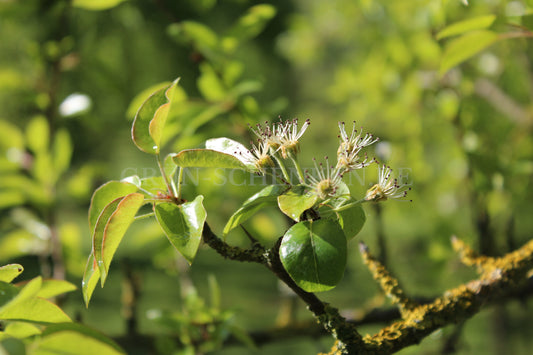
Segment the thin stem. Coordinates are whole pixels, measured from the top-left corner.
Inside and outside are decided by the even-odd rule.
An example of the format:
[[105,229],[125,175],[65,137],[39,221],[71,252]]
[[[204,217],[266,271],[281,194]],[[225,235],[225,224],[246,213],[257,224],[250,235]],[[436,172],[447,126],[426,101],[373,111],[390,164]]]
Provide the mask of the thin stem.
[[178,178],[177,187],[176,198],[179,200],[181,200],[182,185],[183,179],[183,172],[184,168],[180,167],[179,166]]
[[135,222],[136,221],[148,218],[155,216],[155,213],[153,212],[145,214],[142,215],[136,216],[134,218]]
[[365,202],[367,202],[364,198],[363,199],[347,204],[335,209],[335,212],[340,212],[349,209]]
[[291,183],[291,180],[289,175],[283,162],[279,157],[277,153],[273,155],[273,156],[281,170],[284,178],[288,183]]
[[296,168],[299,180],[300,183],[303,184],[305,183],[305,176],[303,172],[299,163],[298,162],[297,157],[292,153],[294,152],[289,151],[289,156],[295,167]]
[[163,166],[161,160],[161,158],[159,152],[156,156],[157,163],[164,180],[167,187],[168,193],[174,197],[173,190],[170,183]]

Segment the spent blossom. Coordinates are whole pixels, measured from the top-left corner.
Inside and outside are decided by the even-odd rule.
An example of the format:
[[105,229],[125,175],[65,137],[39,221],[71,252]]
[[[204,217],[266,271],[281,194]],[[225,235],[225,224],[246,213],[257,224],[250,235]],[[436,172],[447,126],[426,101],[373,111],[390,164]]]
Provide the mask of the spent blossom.
[[328,156],[324,158],[326,162],[325,166],[321,163],[317,165],[316,159],[313,159],[317,176],[307,175],[306,178],[308,179],[309,183],[305,185],[315,191],[319,198],[323,200],[334,196],[339,186],[342,181],[342,175],[337,167],[329,166]]
[[389,199],[400,199],[406,196],[409,189],[404,185],[398,185],[398,180],[392,178],[392,169],[384,165],[378,167],[379,171],[378,183],[373,186],[367,191],[364,199],[367,201],[375,201],[373,202],[383,201]]
[[350,135],[347,134],[345,124],[343,121],[338,123],[340,132],[339,137],[341,141],[337,153],[337,167],[345,171],[349,171],[363,168],[373,163],[376,159],[367,160],[369,159],[365,153],[362,159],[360,153],[362,149],[378,141],[380,139],[368,133],[363,136],[362,131],[358,134],[355,128],[355,121],[354,123]]

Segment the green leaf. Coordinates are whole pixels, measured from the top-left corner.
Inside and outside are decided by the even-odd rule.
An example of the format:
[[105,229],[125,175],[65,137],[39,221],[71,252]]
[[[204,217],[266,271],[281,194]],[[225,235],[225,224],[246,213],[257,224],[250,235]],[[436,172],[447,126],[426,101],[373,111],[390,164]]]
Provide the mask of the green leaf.
[[220,101],[224,99],[227,95],[227,91],[224,85],[211,65],[207,62],[203,62],[200,66],[200,77],[198,78],[197,85],[198,88],[204,98],[209,101]]
[[223,168],[232,169],[251,170],[251,168],[235,157],[231,155],[208,149],[187,149],[189,150],[184,150],[172,157],[176,165],[184,168],[188,167],[207,168]]
[[[267,4],[260,4],[252,7],[241,17],[231,29],[228,34],[227,37],[236,39],[235,44],[254,37],[261,33],[270,20],[275,16],[276,10],[274,6]],[[234,45],[230,45],[228,49],[233,49]],[[227,38],[225,38],[226,44],[227,42]]]
[[[175,90],[179,80],[179,77],[169,86],[154,92],[141,106],[135,117],[132,128],[132,138],[136,146],[141,150],[147,153],[156,154],[160,152],[160,145],[164,126],[171,108],[172,103],[178,90]],[[182,97],[178,93],[175,97]]]
[[89,210],[89,226],[91,233],[93,233],[98,218],[106,206],[112,201],[120,197],[136,192],[138,188],[134,184],[127,182],[115,181],[111,181],[99,187],[94,193],[91,199]]
[[360,204],[359,204],[351,208],[337,212],[336,213],[338,221],[341,226],[346,237],[349,240],[355,237],[360,231],[364,225],[366,221],[366,216],[364,210]]
[[48,280],[44,280],[40,289],[38,293],[37,292],[37,297],[46,298],[51,298],[64,293],[73,291],[77,289],[75,285],[67,281],[63,280],[50,279]]
[[64,323],[47,326],[43,333],[35,353],[40,354],[70,354],[74,355],[83,354],[91,355],[96,354],[124,354],[125,352],[113,341],[98,331],[83,325],[75,323]]
[[98,266],[93,255],[92,252],[88,259],[85,270],[82,282],[82,292],[84,300],[86,307],[88,307],[91,298],[95,288],[100,278],[100,272]]
[[3,119],[0,119],[0,151],[9,149],[10,148],[15,148],[20,151],[24,148],[24,137],[20,129],[16,126]]
[[32,298],[19,303],[15,306],[0,310],[0,319],[11,320],[20,320],[38,323],[55,323],[70,322],[71,320],[58,306],[44,299],[38,298]]
[[436,39],[438,40],[449,37],[463,34],[470,31],[481,30],[489,28],[495,21],[496,17],[495,15],[486,15],[484,16],[480,16],[462,21],[454,23],[446,27],[442,30],[436,35]]
[[13,300],[18,295],[19,291],[19,289],[13,285],[10,284],[6,282],[0,281],[0,309],[1,309],[7,304]]
[[80,8],[87,10],[97,11],[98,10],[106,10],[114,7],[128,0],[72,0],[72,6]]
[[299,222],[290,228],[283,237],[280,249],[280,258],[284,267],[299,287],[308,292],[320,292],[329,290],[336,286],[342,278],[346,265],[346,253],[347,245],[346,238],[339,224],[335,221],[328,219],[319,219],[321,220]]
[[279,185],[269,185],[246,200],[238,210],[232,215],[224,228],[223,233],[224,237],[233,229],[243,223],[252,216],[267,205],[276,204],[278,196],[287,190],[287,186]]
[[482,31],[471,32],[449,42],[444,52],[440,67],[440,74],[442,75],[448,70],[473,56],[482,51],[500,39],[499,35],[493,32],[485,30],[480,30]]
[[11,299],[8,303],[3,304],[0,308],[0,312],[6,311],[12,308],[16,308],[19,304],[23,303],[28,300],[35,298],[42,284],[42,279],[40,276],[31,280],[22,287],[15,297]]
[[[108,223],[110,219],[113,214],[117,209],[119,204],[123,199],[125,197],[119,197],[107,205],[102,212],[97,220],[95,228],[93,232],[92,239],[92,255],[94,255],[95,261],[99,269],[101,275],[105,271],[104,268],[103,255],[102,251],[104,239],[104,234]],[[102,282],[103,285],[103,279]]]
[[24,269],[23,269],[22,265],[18,264],[9,264],[1,267],[0,268],[0,281],[6,282],[8,283],[10,282],[23,272]]
[[15,322],[11,321],[13,322],[9,322],[5,328],[4,333],[12,337],[20,339],[39,334],[41,334],[41,329],[37,326],[33,324],[22,322]]
[[111,261],[124,235],[134,219],[135,215],[144,202],[144,195],[139,193],[131,193],[121,199],[118,205],[106,224],[103,236],[101,251],[102,263],[98,263],[100,270],[102,287],[103,286],[107,277]]
[[240,143],[228,138],[223,137],[219,138],[208,139],[205,143],[206,150],[207,149],[213,150],[230,155],[240,160],[244,164],[246,165],[248,170],[257,171],[257,169],[254,164],[255,164],[255,160],[249,149]]
[[48,122],[44,116],[36,116],[27,124],[26,129],[26,140],[28,148],[32,150],[35,153],[40,153],[48,150],[50,134],[49,129],[50,131]]
[[52,159],[54,170],[55,175],[56,173],[56,180],[63,173],[68,169],[73,151],[72,144],[68,131],[64,129],[59,129],[55,135],[52,150],[53,148],[53,155]]
[[169,81],[158,83],[150,86],[139,93],[132,99],[126,111],[126,116],[129,120],[133,120],[138,110],[149,97],[155,92],[164,89],[168,88],[173,83]]
[[314,192],[308,191],[306,187],[302,185],[296,185],[286,192],[277,198],[278,202],[278,206],[281,211],[292,219],[297,222],[300,220],[300,217],[304,211],[314,206],[318,199],[318,197]]
[[172,203],[160,203],[155,206],[155,213],[158,221],[171,243],[186,259],[191,265],[199,247],[202,236],[203,229],[206,218],[206,212],[203,206],[203,196],[200,195],[195,198],[195,200],[179,205]]

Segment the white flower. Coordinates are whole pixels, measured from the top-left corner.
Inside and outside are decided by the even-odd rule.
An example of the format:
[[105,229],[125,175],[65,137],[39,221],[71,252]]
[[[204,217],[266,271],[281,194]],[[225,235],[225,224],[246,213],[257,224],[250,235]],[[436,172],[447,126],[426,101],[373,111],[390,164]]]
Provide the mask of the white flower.
[[325,166],[321,163],[317,165],[316,159],[313,158],[317,177],[306,175],[306,177],[309,181],[309,184],[304,184],[308,187],[314,190],[317,195],[323,200],[334,196],[340,183],[342,180],[342,175],[338,168],[332,166],[328,166],[328,157],[325,157],[326,162]]
[[397,179],[391,178],[392,169],[384,165],[379,167],[379,172],[378,183],[371,187],[367,192],[365,196],[365,201],[374,201],[376,202],[389,199],[400,199],[406,196],[408,190],[411,190],[405,186],[399,186]]
[[380,139],[375,137],[371,134],[367,133],[363,136],[361,131],[358,135],[354,124],[350,135],[346,134],[345,122],[338,122],[340,133],[339,137],[341,141],[337,153],[337,167],[344,170],[345,172],[366,167],[375,161],[375,158],[369,161],[365,153],[364,157],[361,161],[360,153],[361,149],[370,145],[378,141]]

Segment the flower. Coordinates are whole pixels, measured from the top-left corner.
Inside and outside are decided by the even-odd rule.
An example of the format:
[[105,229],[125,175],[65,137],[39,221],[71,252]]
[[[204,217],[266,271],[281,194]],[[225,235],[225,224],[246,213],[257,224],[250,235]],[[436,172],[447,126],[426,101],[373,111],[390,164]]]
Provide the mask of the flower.
[[376,202],[389,199],[399,199],[405,197],[409,189],[405,185],[401,186],[398,184],[398,180],[391,177],[392,169],[384,165],[379,167],[379,172],[378,183],[373,186],[367,191],[364,199],[367,201],[374,201]]
[[252,149],[248,152],[252,154],[251,155],[250,160],[259,171],[264,174],[265,172],[265,168],[270,167],[274,167],[275,163],[274,162],[269,154],[270,149],[268,143],[264,140],[259,139],[257,145],[252,142],[251,141]]
[[369,161],[365,153],[363,161],[359,154],[362,148],[366,147],[378,141],[380,139],[368,133],[362,136],[362,132],[358,134],[355,128],[355,121],[350,136],[346,133],[345,124],[344,122],[338,122],[340,133],[339,137],[341,141],[337,153],[337,167],[344,170],[345,172],[366,167],[375,161],[375,158]]
[[292,119],[294,120],[282,121],[275,123],[270,126],[268,122],[265,122],[264,125],[259,124],[254,128],[250,127],[251,130],[259,139],[264,141],[267,146],[275,151],[281,150],[281,154],[284,159],[288,158],[289,153],[297,154],[299,151],[299,140],[305,132],[310,123],[309,119],[305,121],[299,131],[298,128],[298,119]]
[[309,180],[309,184],[304,184],[308,187],[314,190],[317,195],[323,200],[329,197],[335,196],[337,189],[342,181],[342,175],[338,168],[332,166],[328,167],[328,157],[325,157],[326,162],[325,167],[322,163],[318,164],[317,163],[315,158],[313,159],[318,178],[308,175],[305,177]]

